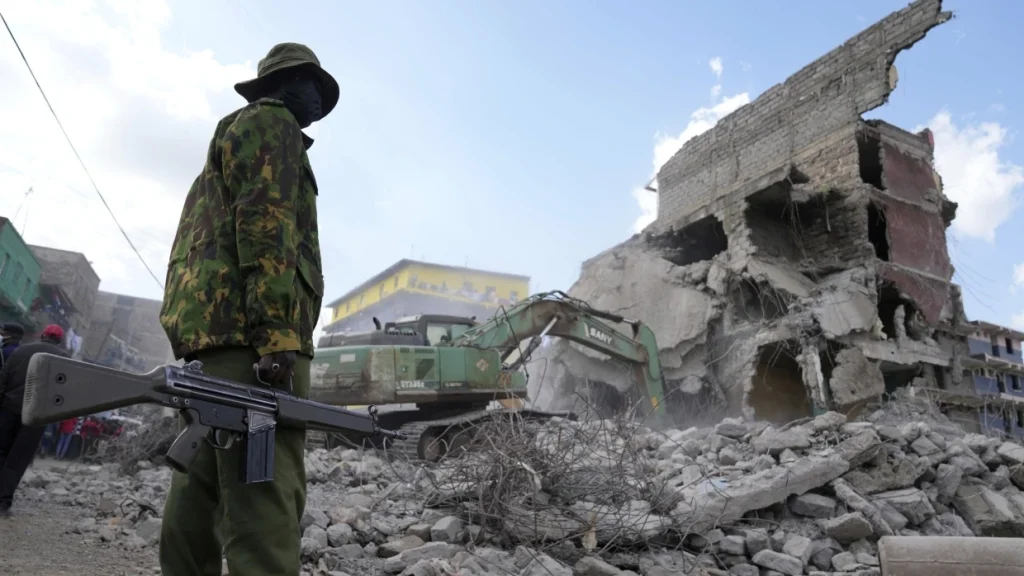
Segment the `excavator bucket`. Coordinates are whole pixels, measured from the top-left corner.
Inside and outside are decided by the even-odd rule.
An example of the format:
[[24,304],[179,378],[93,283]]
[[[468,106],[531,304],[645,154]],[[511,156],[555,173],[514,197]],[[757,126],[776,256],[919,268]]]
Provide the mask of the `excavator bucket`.
[[509,409],[522,409],[525,405],[524,400],[519,398],[512,398],[508,399],[503,399],[498,401],[504,408]]

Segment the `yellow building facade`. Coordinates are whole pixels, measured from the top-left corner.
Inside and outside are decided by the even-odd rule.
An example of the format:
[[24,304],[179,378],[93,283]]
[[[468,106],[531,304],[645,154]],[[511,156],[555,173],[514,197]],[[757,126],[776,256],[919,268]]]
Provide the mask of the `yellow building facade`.
[[467,311],[477,315],[490,315],[500,307],[515,303],[529,295],[530,277],[462,267],[447,266],[412,260],[403,259],[327,305],[332,311],[331,323],[325,329],[326,334],[364,329],[370,315],[380,313],[382,320],[394,320],[394,314],[409,315],[436,313],[465,315]]

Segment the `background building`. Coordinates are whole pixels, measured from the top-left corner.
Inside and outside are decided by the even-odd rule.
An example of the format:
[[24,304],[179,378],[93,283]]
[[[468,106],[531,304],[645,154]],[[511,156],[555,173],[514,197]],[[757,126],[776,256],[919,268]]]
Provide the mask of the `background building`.
[[85,255],[77,252],[42,246],[30,245],[29,247],[41,266],[38,299],[33,303],[32,310],[42,324],[56,323],[65,329],[66,339],[76,356],[80,356],[83,337],[88,331],[92,318],[93,308],[101,280]]
[[31,311],[32,304],[37,295],[41,271],[40,263],[10,221],[4,217],[0,217],[0,322],[15,322],[21,324],[29,335],[41,329]]
[[372,317],[377,317],[383,322],[407,316],[429,313],[466,316],[489,317],[503,305],[513,304],[529,294],[529,277],[462,267],[448,266],[412,260],[403,259],[326,305],[333,310],[331,323],[324,328],[324,335],[373,329]]
[[100,291],[96,297],[89,329],[85,339],[83,359],[103,365],[133,372],[146,372],[162,364],[175,363],[171,347],[166,335],[159,322],[160,301]]

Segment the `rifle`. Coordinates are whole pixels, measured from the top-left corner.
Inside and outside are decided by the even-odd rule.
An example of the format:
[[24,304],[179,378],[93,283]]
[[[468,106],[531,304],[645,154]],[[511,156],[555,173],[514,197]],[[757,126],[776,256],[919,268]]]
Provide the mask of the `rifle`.
[[136,374],[47,353],[37,353],[29,360],[22,414],[24,425],[38,426],[127,406],[148,403],[177,409],[186,424],[167,452],[166,460],[174,470],[186,473],[204,440],[216,449],[229,449],[237,439],[241,441],[240,482],[244,484],[272,481],[275,431],[278,424],[288,427],[338,433],[358,433],[367,437],[406,438],[402,432],[379,429],[373,406],[364,414],[300,398],[279,390],[240,383],[204,374],[200,361],[192,361],[183,366],[163,365],[143,374]]

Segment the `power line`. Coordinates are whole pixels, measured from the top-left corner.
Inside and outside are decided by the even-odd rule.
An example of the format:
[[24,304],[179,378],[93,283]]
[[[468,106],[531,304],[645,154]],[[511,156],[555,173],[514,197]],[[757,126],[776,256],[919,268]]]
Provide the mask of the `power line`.
[[38,80],[9,25],[1,12],[0,17],[8,33],[45,102],[86,175],[107,211],[122,234],[147,271],[157,284],[163,290],[164,286],[146,262],[119,222],[102,194],[77,150],[67,133]]
[[28,201],[28,196],[33,192],[33,188],[31,185],[26,192],[23,199],[11,220],[13,222],[15,222],[21,210],[25,205]]

